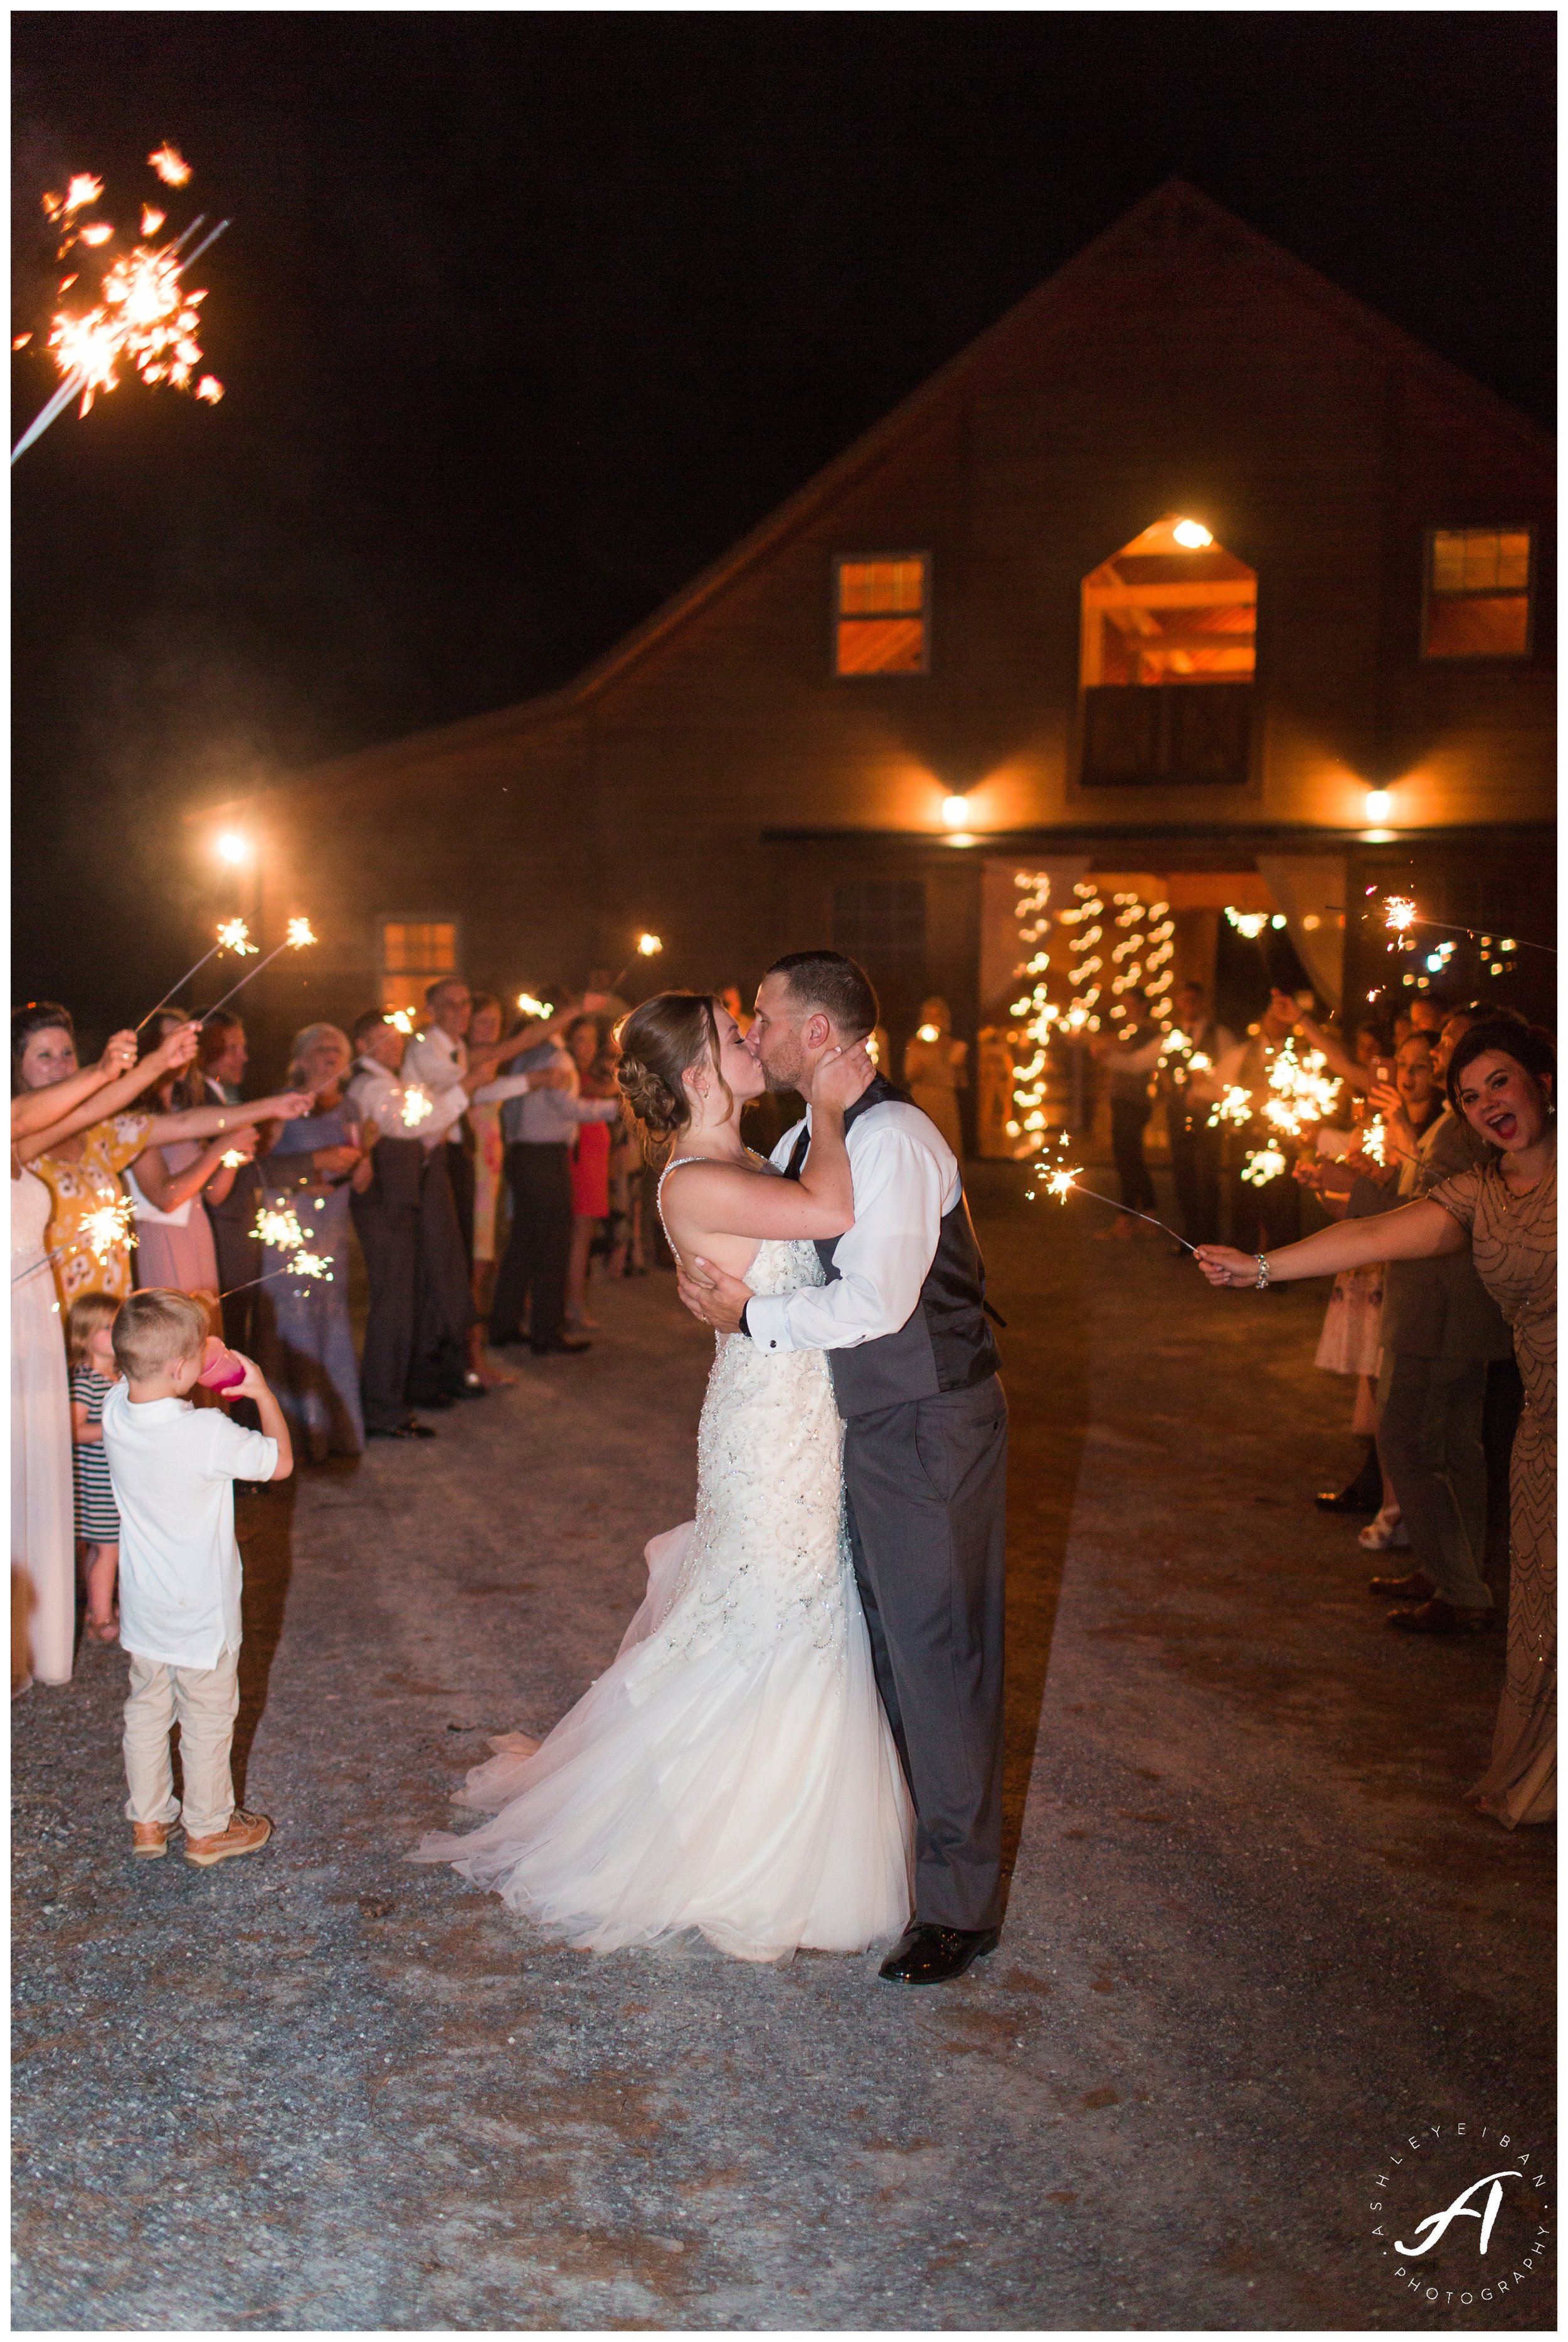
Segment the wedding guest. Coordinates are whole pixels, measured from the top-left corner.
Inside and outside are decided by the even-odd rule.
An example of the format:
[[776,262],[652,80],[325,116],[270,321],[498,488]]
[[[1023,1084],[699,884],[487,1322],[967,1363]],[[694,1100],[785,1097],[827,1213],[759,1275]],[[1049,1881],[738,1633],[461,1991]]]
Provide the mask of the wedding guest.
[[357,1126],[372,1167],[369,1181],[360,1191],[350,1190],[350,1210],[366,1268],[370,1299],[359,1370],[365,1438],[433,1438],[434,1431],[414,1416],[407,1401],[417,1310],[422,1188],[432,1154],[404,1121],[406,1090],[399,1077],[404,1039],[380,1011],[371,1010],[357,1018],[352,1031],[356,1056],[345,1096],[345,1110]]
[[1176,1031],[1167,1036],[1160,1058],[1160,1085],[1164,1096],[1166,1127],[1182,1231],[1191,1244],[1217,1241],[1220,1236],[1222,1128],[1210,1126],[1210,1114],[1219,1093],[1213,1069],[1235,1046],[1233,1035],[1209,1014],[1205,986],[1193,979],[1176,986],[1174,1003]]
[[[137,1097],[162,1068],[159,1063],[137,1063],[136,1036],[129,1031],[115,1034],[97,1066],[77,1071],[69,1014],[56,1004],[29,1003],[14,1016],[11,1216],[11,1445],[12,1692],[15,1698],[38,1680],[52,1686],[70,1681],[75,1650],[76,1598],[73,1490],[73,1441],[64,1328],[45,1235],[54,1203],[48,1186],[25,1166],[29,1157]],[[195,1046],[193,1033],[168,1043],[162,1064],[187,1061]]]
[[[1490,1625],[1493,1605],[1484,1575],[1488,1477],[1483,1432],[1489,1362],[1512,1353],[1507,1327],[1467,1251],[1441,1258],[1392,1261],[1385,1273],[1379,1386],[1380,1453],[1394,1489],[1416,1566],[1409,1574],[1371,1580],[1371,1592],[1415,1607],[1392,1611],[1389,1623],[1408,1631],[1449,1633]],[[1427,1032],[1416,1031],[1397,1052],[1395,1089],[1377,1087],[1372,1096],[1383,1113],[1393,1173],[1358,1178],[1352,1215],[1384,1213],[1477,1167],[1478,1142],[1436,1092]]]
[[[610,1123],[583,1124],[571,1148],[572,1223],[564,1322],[573,1331],[597,1330],[597,1323],[586,1315],[586,1291],[591,1247],[610,1210],[609,1172],[614,1134]],[[589,1098],[621,1098],[614,1078],[614,1054],[607,1019],[585,1016],[575,1018],[566,1030],[564,1042],[577,1074],[581,1096]]]
[[[226,1201],[240,1164],[250,1165],[256,1148],[254,1129],[223,1134],[204,1145],[194,1138],[145,1150],[127,1166],[124,1176],[135,1207],[137,1235],[135,1284],[181,1290],[210,1300],[215,1332],[221,1321],[217,1304],[223,1288],[213,1229],[202,1204]],[[153,1105],[166,1114],[204,1104],[210,1094],[199,1071],[199,1061],[185,1073],[169,1073],[150,1093]]]
[[365,1442],[350,1315],[347,1275],[350,1184],[364,1191],[373,1170],[343,1097],[352,1054],[346,1036],[331,1024],[316,1023],[295,1035],[288,1079],[313,1100],[309,1114],[285,1124],[261,1160],[265,1203],[273,1211],[294,1209],[305,1236],[303,1250],[322,1259],[325,1274],[305,1277],[288,1273],[293,1251],[265,1246],[257,1316],[264,1365],[304,1458],[321,1463],[331,1454],[358,1455]]
[[[261,1195],[261,1175],[252,1149],[237,1140],[235,1150],[248,1156],[235,1171],[226,1195],[209,1186],[202,1200],[212,1229],[222,1302],[223,1338],[228,1347],[248,1356],[254,1345],[255,1281],[262,1274],[261,1246],[254,1232]],[[249,1053],[242,1017],[231,1010],[218,1009],[203,1020],[197,1058],[206,1101],[238,1106]]]
[[[501,1127],[501,1106],[507,1096],[526,1094],[527,1076],[498,1078],[473,1088],[466,1123],[472,1136],[473,1202],[469,1249],[474,1316],[469,1328],[468,1370],[488,1387],[510,1386],[516,1378],[491,1362],[486,1353],[485,1330],[497,1257],[497,1222],[504,1189],[504,1143]],[[466,1045],[473,1050],[486,1050],[503,1038],[503,1006],[494,994],[475,992]]]
[[491,1341],[496,1347],[521,1342],[523,1309],[529,1308],[529,1345],[535,1354],[580,1353],[591,1346],[586,1338],[565,1331],[564,1317],[572,1226],[571,1145],[583,1125],[616,1122],[622,1110],[617,1098],[582,1098],[574,1060],[549,1037],[534,1040],[525,1027],[511,1037],[524,1053],[514,1059],[514,1070],[538,1077],[553,1072],[565,1076],[562,1087],[537,1087],[504,1106],[505,1171],[512,1199],[512,1226],[507,1250],[497,1276],[491,1321]]
[[[1094,1057],[1108,1067],[1112,1143],[1123,1203],[1134,1211],[1154,1214],[1157,1205],[1156,1192],[1144,1157],[1144,1135],[1152,1111],[1151,1081],[1164,1046],[1164,1035],[1145,998],[1134,997],[1130,1014],[1118,1031],[1097,1038],[1092,1046]],[[1138,1234],[1141,1224],[1124,1214],[1118,1214],[1098,1236],[1126,1240]]]
[[1204,1247],[1198,1265],[1214,1286],[1244,1286],[1326,1274],[1379,1255],[1392,1260],[1431,1260],[1470,1250],[1479,1277],[1509,1322],[1527,1397],[1512,1463],[1513,1543],[1506,1678],[1487,1773],[1472,1795],[1505,1827],[1552,1818],[1555,1811],[1555,1429],[1556,1340],[1554,1044],[1541,1031],[1498,1020],[1473,1026],[1453,1049],[1447,1074],[1448,1104],[1488,1150],[1483,1166],[1439,1181],[1428,1195],[1375,1219],[1343,1222],[1276,1252],[1250,1256],[1226,1246]]
[[[476,1085],[488,1083],[516,1049],[505,1041],[470,1045],[468,1037],[475,1000],[467,985],[459,978],[448,976],[427,986],[425,999],[430,1023],[407,1042],[402,1068],[404,1084],[416,1085],[434,1100],[448,1089],[462,1089],[471,1097]],[[471,1259],[474,1209],[474,1169],[459,1116],[447,1126],[444,1143],[453,1150],[446,1169],[466,1256]]]
[[1293,1178],[1282,1175],[1259,1186],[1241,1176],[1248,1154],[1272,1141],[1273,1134],[1261,1111],[1269,1093],[1269,1071],[1276,1056],[1303,1016],[1297,1001],[1275,986],[1267,1007],[1249,1034],[1217,1063],[1215,1071],[1222,1088],[1233,1086],[1249,1091],[1253,1103],[1252,1119],[1241,1128],[1227,1125],[1226,1144],[1231,1170],[1231,1227],[1244,1250],[1260,1236],[1272,1246],[1293,1240],[1300,1229],[1300,1190]]
[[934,996],[922,1004],[920,1027],[905,1046],[904,1060],[904,1084],[913,1101],[935,1125],[957,1158],[962,1159],[964,1151],[957,1093],[968,1089],[968,1044],[953,1038],[951,1009],[944,999]]
[[[123,1299],[131,1290],[129,1244],[95,1249],[89,1220],[105,1206],[127,1201],[119,1175],[148,1148],[189,1139],[207,1139],[300,1114],[305,1101],[286,1095],[236,1107],[210,1105],[155,1115],[121,1111],[121,1106],[195,1055],[195,1034],[185,1025],[170,1035],[131,1072],[99,1093],[96,1118],[83,1107],[85,1122],[74,1116],[69,1136],[57,1132],[26,1142],[24,1151],[52,1195],[47,1242],[62,1306],[86,1289],[103,1289]],[[67,1012],[53,1004],[35,1004],[13,1017],[13,1076],[24,1089],[47,1088],[76,1073],[74,1031]]]
[[86,1599],[85,1636],[96,1643],[113,1643],[119,1637],[114,1598],[118,1564],[119,1523],[102,1435],[102,1404],[118,1376],[111,1335],[120,1305],[105,1293],[86,1293],[71,1304],[66,1328],[74,1465],[75,1535],[84,1566]]
[[[184,1827],[185,1861],[205,1867],[258,1849],[271,1835],[271,1822],[235,1807],[229,1756],[239,1702],[242,1567],[234,1526],[233,1482],[281,1480],[293,1469],[288,1430],[279,1406],[252,1361],[235,1394],[255,1400],[263,1429],[244,1432],[217,1407],[195,1408],[187,1396],[201,1373],[206,1334],[205,1313],[184,1295],[145,1289],[122,1306],[115,1326],[115,1355],[123,1377],[105,1397],[102,1429],[122,1526],[122,1639],[131,1665],[123,1746],[135,1857],[164,1857],[172,1827]],[[169,1734],[177,1722],[181,1738],[183,1803],[175,1797]]]
[[647,1275],[643,1215],[644,1207],[643,1155],[640,1142],[629,1116],[624,1112],[619,1122],[611,1126],[609,1249],[605,1272],[610,1278]]

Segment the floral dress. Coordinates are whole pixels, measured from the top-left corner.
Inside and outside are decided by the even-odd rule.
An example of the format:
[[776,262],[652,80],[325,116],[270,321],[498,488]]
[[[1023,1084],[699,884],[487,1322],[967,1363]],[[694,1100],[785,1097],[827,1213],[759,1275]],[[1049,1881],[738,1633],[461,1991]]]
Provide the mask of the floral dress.
[[120,1175],[145,1149],[152,1117],[128,1112],[92,1126],[83,1136],[78,1161],[44,1155],[31,1166],[50,1190],[53,1208],[45,1235],[63,1313],[78,1295],[94,1289],[124,1299],[132,1290],[130,1239],[113,1245],[102,1253],[95,1251],[85,1228],[91,1215],[105,1206],[127,1201]]
[[1555,1161],[1527,1194],[1513,1194],[1496,1164],[1439,1183],[1430,1196],[1470,1232],[1474,1269],[1510,1326],[1525,1396],[1511,1467],[1511,1564],[1507,1672],[1488,1771],[1473,1794],[1507,1827],[1550,1819],[1555,1813],[1555,1405],[1556,1370]]

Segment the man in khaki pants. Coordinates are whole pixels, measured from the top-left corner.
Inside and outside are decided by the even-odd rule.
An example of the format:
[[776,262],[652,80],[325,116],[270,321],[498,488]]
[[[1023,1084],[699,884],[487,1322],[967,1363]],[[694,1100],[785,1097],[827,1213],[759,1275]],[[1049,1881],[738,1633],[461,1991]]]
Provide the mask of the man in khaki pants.
[[[255,1365],[235,1355],[245,1373],[222,1395],[255,1400],[263,1428],[245,1431],[216,1407],[196,1408],[187,1396],[203,1371],[208,1322],[204,1306],[180,1292],[152,1287],[131,1296],[115,1318],[112,1339],[121,1377],[104,1400],[104,1442],[121,1520],[120,1569],[121,1640],[131,1663],[124,1744],[134,1856],[163,1857],[172,1826],[184,1823],[186,1860],[202,1867],[258,1849],[271,1835],[271,1821],[235,1809],[229,1756],[238,1706],[237,1664],[241,1637],[241,1560],[234,1526],[234,1481],[283,1479],[293,1470],[289,1434],[279,1406]],[[169,1731],[179,1723],[185,1802],[175,1798]]]

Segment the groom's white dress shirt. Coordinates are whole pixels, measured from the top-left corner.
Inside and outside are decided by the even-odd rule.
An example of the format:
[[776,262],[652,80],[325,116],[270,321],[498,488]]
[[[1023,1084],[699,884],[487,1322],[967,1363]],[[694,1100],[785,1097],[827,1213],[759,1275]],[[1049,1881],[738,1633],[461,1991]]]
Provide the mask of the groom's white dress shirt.
[[[854,1119],[845,1139],[854,1184],[855,1226],[838,1241],[833,1258],[839,1276],[826,1286],[753,1298],[746,1306],[746,1327],[760,1348],[767,1352],[850,1347],[895,1333],[912,1317],[936,1251],[943,1218],[959,1199],[961,1176],[956,1158],[928,1116],[906,1102],[883,1099]],[[786,1168],[803,1125],[797,1124],[781,1139],[771,1158],[778,1169]]]

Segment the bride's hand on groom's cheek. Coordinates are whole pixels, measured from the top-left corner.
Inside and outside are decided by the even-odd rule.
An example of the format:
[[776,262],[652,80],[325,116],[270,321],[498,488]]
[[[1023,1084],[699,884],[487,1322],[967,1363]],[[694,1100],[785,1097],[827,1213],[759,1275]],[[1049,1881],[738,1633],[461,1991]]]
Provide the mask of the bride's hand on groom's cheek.
[[812,1102],[831,1107],[846,1108],[854,1103],[872,1081],[875,1073],[864,1041],[839,1049],[820,1060],[813,1080]]

